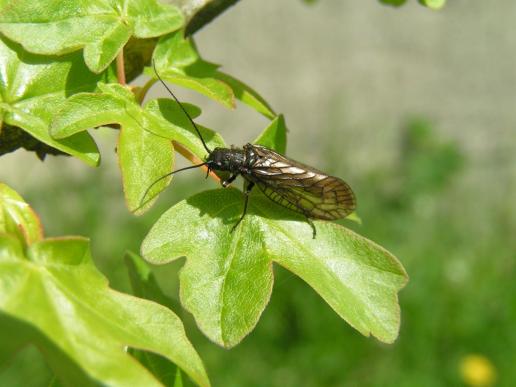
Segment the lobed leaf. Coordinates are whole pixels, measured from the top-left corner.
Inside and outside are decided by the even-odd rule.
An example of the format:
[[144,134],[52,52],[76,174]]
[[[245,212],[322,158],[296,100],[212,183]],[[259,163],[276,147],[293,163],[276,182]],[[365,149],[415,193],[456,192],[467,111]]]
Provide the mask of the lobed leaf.
[[[218,65],[202,60],[197,51],[191,38],[185,39],[182,31],[177,31],[159,39],[153,55],[153,60],[160,77],[166,80],[184,87],[189,88],[207,96],[229,108],[235,108],[234,96],[233,92],[227,84],[218,80],[214,76]],[[154,69],[148,69],[147,74],[155,77]]]
[[149,38],[163,35],[181,28],[185,20],[177,7],[154,0],[116,0],[108,2],[100,0],[42,0],[35,2],[28,0],[18,0],[14,2],[5,1],[0,6],[0,31],[10,39],[20,43],[27,50],[36,54],[51,55],[60,55],[84,48],[84,60],[91,71],[99,73],[106,69],[132,35],[138,38]]
[[100,157],[96,144],[88,133],[81,133],[65,139],[56,139],[51,137],[48,132],[49,124],[56,107],[63,103],[67,96],[82,91],[94,91],[98,81],[106,81],[111,77],[109,73],[98,75],[91,73],[85,66],[81,57],[75,54],[67,55],[60,58],[45,58],[27,53],[18,45],[0,36],[0,115],[5,123],[22,129],[41,142],[61,151],[74,156],[93,166],[99,165]]
[[286,153],[287,134],[287,130],[284,119],[283,115],[280,115],[275,118],[263,132],[257,137],[253,143],[265,146],[278,152],[282,154]]
[[[182,31],[178,31],[161,38],[156,46],[153,59],[160,77],[175,84],[194,90],[230,108],[235,108],[235,97],[260,113],[271,119],[276,116],[272,109],[262,97],[249,86],[233,77],[218,70],[218,65],[203,60],[199,54],[192,38],[184,38]],[[154,69],[147,69],[146,73],[150,76],[155,77]]]
[[[170,177],[159,180],[173,169],[174,164],[172,140],[179,142],[200,159],[205,159],[206,152],[190,121],[175,101],[167,99],[151,100],[143,109],[137,102],[134,95],[129,88],[116,84],[99,84],[97,93],[79,93],[72,96],[64,103],[50,126],[50,133],[57,138],[62,138],[82,132],[92,127],[116,123],[121,126],[118,148],[119,164],[122,172],[124,192],[128,209],[137,214],[143,213],[151,206],[159,193],[172,181]],[[224,146],[224,142],[218,134],[199,125],[200,131],[210,147]],[[193,118],[200,114],[200,109],[193,105],[185,104],[185,108]]]
[[[9,187],[2,185],[0,189],[0,207],[3,211],[0,233],[0,340],[3,344],[0,353],[0,360],[4,361],[11,357],[21,348],[29,344],[34,344],[40,349],[60,381],[70,385],[88,385],[99,384],[127,386],[136,385],[160,386],[159,382],[139,363],[126,352],[127,347],[151,352],[179,366],[198,384],[208,386],[209,382],[201,361],[185,334],[181,320],[168,309],[156,303],[117,292],[109,288],[107,280],[95,267],[92,261],[88,239],[77,237],[42,239],[39,222],[25,202]],[[18,224],[27,231],[24,236],[31,236],[31,243],[25,246],[13,224]]]
[[62,109],[51,124],[50,133],[57,138],[66,137],[93,127],[116,123],[121,126],[117,150],[123,181],[124,193],[128,209],[137,214],[142,213],[152,205],[158,193],[162,191],[168,184],[172,178],[159,179],[171,171],[174,164],[173,149],[170,139],[156,135],[146,129],[153,125],[153,119],[140,107],[129,88],[117,84],[99,84],[100,93],[80,93],[72,96],[62,105]]
[[[202,385],[209,385],[208,380],[200,359],[185,335],[181,321],[169,310],[163,306],[114,291],[108,288],[108,282],[92,264],[88,240],[75,237],[56,239],[49,239],[31,244],[25,255],[19,241],[7,235],[1,235],[0,241],[0,310],[5,314],[20,321],[22,325],[28,324],[34,327],[56,347],[87,373],[89,377],[103,384],[160,386],[159,382],[139,363],[123,350],[127,346],[157,353],[180,366],[193,380]],[[57,367],[54,372],[65,379],[68,370]],[[12,331],[1,331],[0,336],[12,335]],[[44,346],[41,351],[52,357],[51,353]]]
[[24,245],[29,245],[35,242],[40,241],[43,237],[43,230],[39,218],[28,204],[12,189],[4,183],[0,183],[0,234],[4,234],[9,233],[17,236],[18,240]]
[[[176,102],[170,99],[157,99],[149,102],[145,107],[145,111],[149,113],[159,124],[154,125],[150,130],[155,134],[165,136],[184,145],[188,150],[202,160],[204,160],[207,154],[201,141],[191,123],[182,111]],[[218,147],[226,147],[223,139],[218,133],[201,125],[196,124],[204,140],[210,149]],[[191,107],[194,105],[183,104],[193,119]]]
[[230,75],[216,70],[215,77],[230,86],[237,99],[249,106],[269,119],[273,119],[276,115],[273,110],[263,97],[260,96],[256,91],[246,84]]
[[[129,272],[133,294],[139,297],[159,303],[172,309],[173,303],[161,290],[157,282],[148,266],[143,259],[134,253],[128,252],[125,257],[125,261]],[[148,369],[166,386],[172,386],[180,373],[180,369],[165,358],[147,351],[136,350],[132,349],[130,353],[134,356]]]
[[301,216],[277,205],[260,194],[251,196],[247,215],[232,234],[231,229],[241,214],[243,203],[242,193],[234,189],[220,189],[201,193],[179,203],[164,213],[148,234],[142,245],[142,256],[153,264],[164,264],[183,256],[188,257],[180,276],[180,294],[182,305],[193,314],[199,327],[211,340],[225,347],[233,347],[254,328],[270,297],[273,281],[272,263],[276,262],[299,276],[315,289],[342,318],[364,335],[370,334],[385,342],[393,342],[398,334],[400,319],[396,293],[407,283],[407,276],[402,266],[394,256],[374,243],[337,224],[316,220],[317,237],[312,240],[312,229]]
[[124,192],[128,209],[137,214],[142,213],[151,206],[158,194],[170,183],[172,176],[159,180],[172,170],[174,165],[174,155],[172,142],[165,138],[159,137],[143,129],[138,122],[133,123],[126,119],[121,129],[118,144],[119,165],[122,173]]

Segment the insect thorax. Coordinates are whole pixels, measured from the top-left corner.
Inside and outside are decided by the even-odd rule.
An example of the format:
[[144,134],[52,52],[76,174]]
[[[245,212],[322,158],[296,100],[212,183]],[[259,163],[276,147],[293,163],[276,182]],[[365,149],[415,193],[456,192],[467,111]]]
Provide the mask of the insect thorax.
[[215,148],[209,155],[207,161],[212,169],[223,171],[228,171],[232,173],[240,173],[242,168],[245,163],[245,154],[244,150],[236,148],[237,149],[221,148]]

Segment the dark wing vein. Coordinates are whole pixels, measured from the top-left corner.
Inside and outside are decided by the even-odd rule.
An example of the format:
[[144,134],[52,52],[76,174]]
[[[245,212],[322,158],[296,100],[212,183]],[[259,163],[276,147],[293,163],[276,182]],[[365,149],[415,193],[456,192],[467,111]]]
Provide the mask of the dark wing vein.
[[251,176],[247,177],[256,183],[265,195],[273,201],[285,207],[311,218],[331,220],[344,218],[355,210],[356,206],[355,197],[349,185],[337,177],[329,176],[322,172],[298,162],[287,158],[267,148],[259,146],[254,146],[259,158],[251,168]]

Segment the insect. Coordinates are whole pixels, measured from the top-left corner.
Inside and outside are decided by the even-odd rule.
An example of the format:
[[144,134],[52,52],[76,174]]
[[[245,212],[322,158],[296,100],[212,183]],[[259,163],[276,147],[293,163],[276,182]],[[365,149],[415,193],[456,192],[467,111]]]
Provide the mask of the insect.
[[227,187],[240,175],[245,180],[244,189],[244,203],[242,215],[232,228],[233,231],[245,217],[247,211],[250,191],[256,186],[270,199],[282,206],[304,215],[313,230],[313,239],[317,235],[312,219],[334,220],[344,218],[354,211],[356,207],[356,201],[355,196],[348,184],[339,178],[331,176],[314,168],[288,158],[269,148],[259,145],[247,144],[242,148],[221,148],[209,149],[197,126],[180,102],[160,77],[154,65],[155,72],[158,78],[168,91],[188,118],[200,139],[207,154],[205,162],[174,171],[163,176],[152,184],[145,193],[144,198],[151,187],[159,181],[171,175],[184,170],[205,166],[210,171],[227,171],[231,175],[221,183],[223,187]]

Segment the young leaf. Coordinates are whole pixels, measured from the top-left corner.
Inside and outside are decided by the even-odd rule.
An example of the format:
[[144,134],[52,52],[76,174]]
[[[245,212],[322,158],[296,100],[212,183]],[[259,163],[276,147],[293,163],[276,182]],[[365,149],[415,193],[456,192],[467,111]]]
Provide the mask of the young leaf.
[[43,230],[39,218],[28,204],[12,189],[4,183],[0,183],[0,234],[9,233],[17,236],[21,243],[25,245],[29,245],[35,242],[40,241],[43,237]]
[[99,84],[100,93],[81,93],[74,95],[65,102],[50,127],[50,133],[57,138],[66,137],[93,127],[114,123],[121,125],[118,147],[119,164],[122,173],[124,192],[128,209],[138,214],[142,213],[152,205],[158,193],[162,191],[170,182],[170,178],[159,181],[151,187],[153,183],[172,170],[174,162],[172,143],[166,138],[157,136],[145,129],[153,126],[145,112],[136,102],[133,94],[128,88],[118,84]]
[[275,118],[263,132],[257,137],[253,143],[265,146],[278,152],[285,155],[286,150],[287,134],[287,130],[284,119],[283,115],[280,115]]
[[[171,177],[162,180],[158,180],[171,171],[174,165],[172,140],[179,142],[200,159],[204,159],[206,152],[191,123],[175,101],[166,99],[150,101],[143,109],[136,101],[135,97],[128,88],[117,84],[99,84],[100,93],[79,93],[72,96],[64,103],[50,126],[50,133],[57,138],[62,138],[79,133],[93,127],[114,123],[120,124],[121,128],[118,147],[118,153],[123,179],[124,191],[128,209],[138,214],[142,213],[151,206],[159,193],[169,184]],[[222,139],[211,130],[198,126],[209,147],[224,146]],[[185,103],[185,109],[194,117],[200,114],[200,108]]]
[[[218,80],[214,77],[218,65],[204,61],[200,57],[191,38],[185,39],[182,31],[177,31],[159,39],[153,55],[153,60],[160,77],[166,80],[184,87],[192,89],[211,98],[227,107],[231,108],[235,108],[234,95],[232,89],[225,83]],[[149,76],[157,77],[153,69],[149,69],[145,71]]]
[[446,0],[419,0],[420,3],[428,7],[429,8],[436,10],[443,8],[446,2]]
[[108,80],[109,74],[96,75],[92,73],[85,67],[81,57],[75,54],[64,56],[60,58],[45,58],[27,53],[18,45],[0,36],[0,115],[5,123],[22,129],[38,140],[65,153],[75,156],[90,165],[95,166],[100,162],[100,156],[95,143],[88,133],[83,133],[64,139],[53,139],[48,132],[48,127],[53,113],[68,95],[82,91],[95,90],[98,81]]
[[30,0],[16,0],[18,1],[5,3],[0,12],[0,31],[10,39],[22,44],[26,50],[37,54],[58,55],[84,48],[84,61],[93,72],[100,73],[110,64],[132,35],[138,38],[149,38],[163,35],[181,28],[184,21],[182,14],[175,6],[161,3],[156,0],[116,0],[108,2],[101,1],[77,0],[58,1],[50,0],[40,0],[36,3]]
[[231,76],[220,71],[216,71],[214,77],[224,82],[231,87],[237,99],[259,112],[269,119],[273,119],[276,115],[273,110],[268,104],[256,91],[246,84]]
[[[192,379],[201,385],[209,384],[204,368],[199,357],[185,335],[181,320],[168,309],[158,304],[111,290],[106,280],[93,264],[88,241],[84,238],[72,237],[57,239],[48,239],[34,243],[24,252],[18,240],[8,235],[1,235],[0,243],[0,310],[5,314],[34,327],[80,367],[93,379],[102,384],[159,386],[158,381],[139,363],[124,351],[125,346],[157,353],[180,366]],[[53,369],[58,375],[67,373],[68,369]],[[13,333],[1,331],[0,337]],[[43,354],[47,354],[46,348],[42,347]]]
[[254,328],[269,299],[273,281],[272,263],[276,262],[301,277],[321,295],[336,312],[352,326],[364,335],[371,334],[384,342],[391,343],[397,337],[400,319],[396,293],[407,283],[407,276],[402,266],[394,256],[376,244],[335,223],[316,221],[317,237],[312,240],[312,229],[301,216],[277,205],[260,194],[251,196],[247,215],[233,233],[231,229],[241,214],[243,203],[242,193],[234,189],[221,189],[201,193],[179,203],[166,212],[153,227],[142,244],[142,254],[150,263],[163,264],[184,256],[188,258],[180,276],[180,294],[182,303],[194,316],[200,329],[213,341],[225,347],[233,347]]
[[[176,102],[170,99],[158,99],[150,101],[145,107],[145,111],[152,115],[158,124],[152,126],[149,130],[158,135],[164,136],[180,143],[185,146],[188,150],[202,160],[206,157],[206,152],[198,135],[190,122]],[[218,147],[226,147],[223,139],[218,133],[201,125],[196,124],[199,129],[204,140],[210,149]],[[192,110],[188,108],[194,105],[183,104],[192,117]]]
[[132,123],[127,120],[121,128],[118,144],[119,165],[122,173],[124,192],[128,209],[138,214],[142,213],[150,207],[159,193],[169,184],[172,176],[152,184],[172,170],[174,165],[174,155],[172,142],[165,138],[159,137],[143,129],[139,123]]
[[[153,54],[153,59],[160,77],[171,82],[194,90],[211,98],[227,107],[235,108],[235,97],[260,113],[271,119],[276,116],[272,109],[262,97],[249,86],[233,77],[217,70],[219,66],[203,60],[198,53],[192,38],[184,38],[181,30],[160,39]],[[156,77],[154,69],[150,68],[145,70],[149,76]]]

